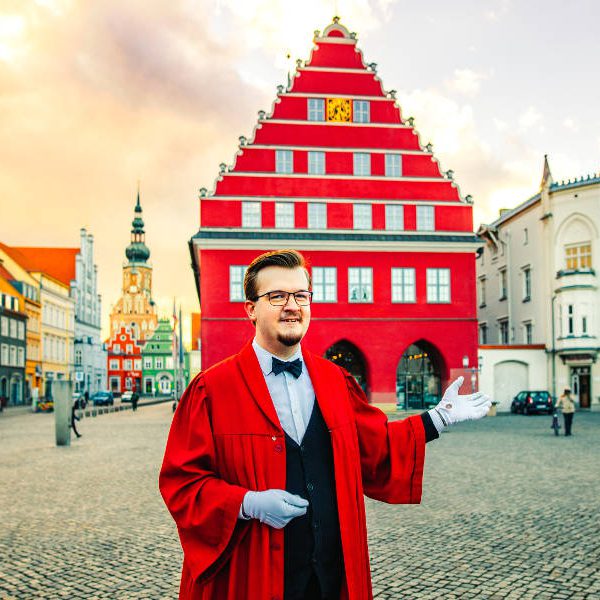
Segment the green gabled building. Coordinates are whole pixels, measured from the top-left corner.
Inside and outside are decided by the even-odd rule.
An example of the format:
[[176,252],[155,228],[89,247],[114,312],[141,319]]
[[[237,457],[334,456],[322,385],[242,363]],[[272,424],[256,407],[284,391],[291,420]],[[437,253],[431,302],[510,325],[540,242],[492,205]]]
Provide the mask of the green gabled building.
[[[181,383],[177,394],[178,398],[189,382],[189,354],[178,344],[178,350],[177,355],[182,358],[174,362],[173,339],[174,333],[169,319],[159,319],[157,327],[152,335],[146,342],[142,351],[142,395],[147,396],[173,395],[176,388],[175,382],[178,378]],[[182,362],[181,372],[177,373],[177,363]]]

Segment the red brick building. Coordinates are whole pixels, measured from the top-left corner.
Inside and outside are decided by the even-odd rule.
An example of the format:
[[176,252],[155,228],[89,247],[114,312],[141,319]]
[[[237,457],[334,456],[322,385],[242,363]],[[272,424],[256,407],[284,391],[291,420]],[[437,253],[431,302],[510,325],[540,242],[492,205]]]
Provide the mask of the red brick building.
[[374,65],[365,63],[354,36],[336,20],[321,33],[317,32],[309,62],[299,65],[287,89],[280,85],[270,115],[261,111],[252,139],[242,138],[232,167],[222,164],[214,192],[200,191],[200,227],[190,244],[202,314],[201,345],[204,369],[238,350],[254,333],[244,314],[242,284],[244,269],[257,254],[270,249],[292,247],[302,252],[309,262],[313,283],[312,323],[304,343],[308,348],[346,366],[357,378],[373,402],[423,407],[436,401],[452,370],[462,368],[465,355],[473,367],[477,362],[477,327],[475,297],[475,251],[478,244],[473,232],[471,198],[462,198],[450,172],[442,173],[429,144],[423,147],[410,119],[403,119],[393,91],[385,92]]
[[121,328],[108,342],[108,385],[110,390],[117,395],[129,390],[141,392],[142,370],[142,350],[140,345],[134,338],[128,328]]

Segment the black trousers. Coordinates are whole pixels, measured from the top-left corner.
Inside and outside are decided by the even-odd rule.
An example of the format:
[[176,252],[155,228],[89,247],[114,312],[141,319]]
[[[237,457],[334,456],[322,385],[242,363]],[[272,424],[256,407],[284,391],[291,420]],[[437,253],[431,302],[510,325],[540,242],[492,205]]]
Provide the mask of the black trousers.
[[339,600],[337,599],[330,599],[322,595],[322,594],[318,579],[314,571],[302,596],[294,596],[293,598],[287,594],[284,595],[285,600]]
[[575,413],[563,413],[565,426],[565,435],[571,435],[571,430],[574,414]]

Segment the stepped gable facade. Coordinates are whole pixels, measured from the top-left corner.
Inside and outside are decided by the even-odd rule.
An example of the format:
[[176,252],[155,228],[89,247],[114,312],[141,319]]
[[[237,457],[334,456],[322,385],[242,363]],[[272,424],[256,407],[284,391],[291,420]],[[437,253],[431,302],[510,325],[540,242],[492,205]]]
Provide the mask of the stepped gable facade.
[[306,63],[299,61],[286,89],[280,85],[270,114],[261,111],[252,137],[241,137],[233,165],[221,164],[214,191],[200,190],[200,228],[189,244],[202,313],[201,343],[203,368],[237,351],[254,333],[244,314],[242,284],[245,267],[261,252],[279,248],[294,247],[306,256],[313,281],[312,323],[303,346],[346,366],[363,386],[371,402],[421,408],[436,401],[453,370],[477,363],[477,330],[475,288],[475,252],[479,243],[473,233],[471,199],[462,197],[450,171],[442,172],[429,144],[422,144],[412,118],[404,119],[395,99],[395,91],[384,91],[375,63],[365,64],[355,36],[336,19],[322,32],[315,32],[313,52]]

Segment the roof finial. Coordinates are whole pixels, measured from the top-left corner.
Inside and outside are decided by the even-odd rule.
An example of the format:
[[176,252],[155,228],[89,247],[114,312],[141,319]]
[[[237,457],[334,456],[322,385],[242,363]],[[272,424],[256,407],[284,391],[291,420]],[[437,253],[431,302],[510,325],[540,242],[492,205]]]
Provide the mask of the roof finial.
[[550,186],[553,181],[549,165],[548,159],[548,155],[546,153],[544,156],[544,163],[542,179],[540,186],[540,190]]
[[134,209],[136,213],[141,213],[142,211],[140,199],[140,181],[138,178],[137,183],[137,196],[135,209]]

